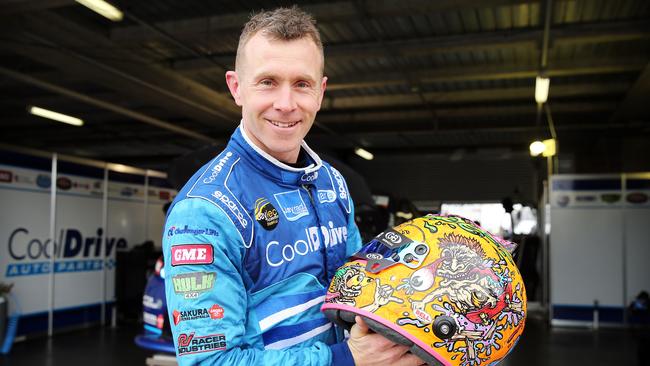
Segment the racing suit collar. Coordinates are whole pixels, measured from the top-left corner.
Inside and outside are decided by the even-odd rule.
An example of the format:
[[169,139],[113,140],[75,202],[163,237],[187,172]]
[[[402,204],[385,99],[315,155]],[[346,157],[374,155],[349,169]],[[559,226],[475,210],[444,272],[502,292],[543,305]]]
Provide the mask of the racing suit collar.
[[295,184],[299,185],[307,183],[318,176],[316,172],[323,166],[322,160],[303,140],[301,146],[307,154],[307,166],[299,168],[292,167],[278,160],[262,150],[253,143],[248,136],[240,123],[238,127],[232,135],[231,141],[241,152],[249,157],[248,162],[259,170],[264,174],[268,175],[275,179],[285,183]]

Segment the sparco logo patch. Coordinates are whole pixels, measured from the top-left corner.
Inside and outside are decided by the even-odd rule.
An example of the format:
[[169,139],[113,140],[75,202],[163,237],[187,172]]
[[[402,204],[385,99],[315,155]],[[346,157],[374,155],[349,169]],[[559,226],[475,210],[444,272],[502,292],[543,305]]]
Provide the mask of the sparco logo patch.
[[178,347],[177,352],[178,356],[222,350],[226,350],[226,337],[222,334],[214,334],[203,336],[195,336],[195,332],[189,333],[191,334],[181,333],[178,337],[177,343]]
[[211,195],[211,196],[220,201],[226,206],[237,219],[239,221],[243,228],[247,228],[248,224],[248,220],[245,219],[239,207],[230,197],[219,190],[215,190]]
[[192,264],[198,265],[199,264],[209,264],[213,262],[213,248],[211,244],[184,244],[172,246],[172,266]]
[[339,197],[344,200],[348,200],[347,188],[345,185],[344,181],[339,171],[333,168],[331,168],[332,173],[337,183],[338,187]]
[[260,198],[256,200],[254,213],[256,221],[261,224],[264,229],[268,230],[272,230],[276,227],[279,222],[279,214],[276,208],[265,198]]

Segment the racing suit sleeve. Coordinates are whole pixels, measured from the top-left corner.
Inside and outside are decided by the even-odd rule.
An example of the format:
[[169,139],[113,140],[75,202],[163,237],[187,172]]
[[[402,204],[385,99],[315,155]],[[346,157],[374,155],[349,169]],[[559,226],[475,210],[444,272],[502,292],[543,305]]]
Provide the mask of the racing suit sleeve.
[[351,211],[348,218],[348,223],[346,245],[346,256],[349,257],[358,252],[362,245],[362,239],[358,228],[355,221],[355,215],[354,206],[351,199],[350,200]]
[[244,284],[242,262],[245,250],[241,236],[227,215],[215,204],[199,198],[189,198],[178,202],[168,215],[163,236],[163,249],[165,262],[165,283],[168,312],[178,364],[182,365],[311,365],[326,366],[332,364],[332,353],[346,352],[347,344],[338,344],[331,347],[319,341],[310,346],[296,346],[278,350],[265,350],[252,347],[244,342],[247,322],[247,294]]

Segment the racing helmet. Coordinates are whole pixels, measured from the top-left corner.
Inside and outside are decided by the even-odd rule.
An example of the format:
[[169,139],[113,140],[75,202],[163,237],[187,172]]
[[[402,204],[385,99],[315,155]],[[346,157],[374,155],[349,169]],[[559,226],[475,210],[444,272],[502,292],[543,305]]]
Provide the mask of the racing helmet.
[[455,216],[427,215],[401,224],[378,235],[351,257],[349,261],[337,270],[328,289],[322,310],[331,321],[348,329],[352,326],[356,315],[362,316],[370,328],[396,343],[409,346],[412,353],[431,365],[493,365],[506,356],[514,346],[523,332],[526,314],[526,295],[523,281],[511,255],[516,245],[491,234],[469,220]]

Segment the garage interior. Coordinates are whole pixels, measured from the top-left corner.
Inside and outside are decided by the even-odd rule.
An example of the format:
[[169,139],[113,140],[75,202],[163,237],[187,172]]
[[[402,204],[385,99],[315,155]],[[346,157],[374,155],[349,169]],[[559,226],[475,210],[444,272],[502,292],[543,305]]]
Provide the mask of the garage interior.
[[[634,230],[650,223],[650,203],[620,200],[615,207],[588,201],[581,192],[560,193],[563,181],[592,181],[598,194],[650,194],[650,2],[646,0],[483,0],[284,1],[110,0],[123,14],[121,21],[112,21],[72,0],[5,0],[0,7],[0,145],[0,171],[39,158],[38,169],[49,172],[52,153],[62,162],[91,166],[96,179],[140,173],[137,183],[149,188],[151,178],[169,181],[159,187],[159,200],[144,202],[150,215],[160,215],[166,191],[178,190],[186,178],[223,148],[242,117],[226,86],[224,72],[232,69],[241,27],[255,11],[296,4],[315,17],[325,47],[325,75],[329,78],[323,104],[306,142],[316,151],[344,165],[367,192],[357,203],[381,196],[391,214],[440,212],[445,204],[495,204],[533,208],[537,225],[533,232],[517,235],[509,228],[513,239],[537,236],[535,253],[519,254],[537,276],[526,332],[504,365],[616,364],[648,365],[648,315],[632,316],[627,310],[641,290],[650,291],[650,271],[642,264],[650,255],[650,239]],[[139,314],[121,319],[101,305],[101,318],[20,334],[10,354],[0,357],[0,364],[72,364],[88,362],[99,354],[96,364],[142,364],[153,353],[137,347],[132,339],[143,329]],[[569,290],[556,288],[559,275],[584,279],[610,265],[619,269],[610,277],[616,304],[604,300],[612,292],[602,287],[572,308],[556,300]],[[160,251],[159,217],[147,221],[143,235],[115,252],[119,255],[148,240]],[[582,235],[560,225],[575,219],[575,228],[618,219],[612,239],[604,234]],[[30,107],[40,107],[82,119],[83,127],[62,124],[28,113]],[[554,139],[556,155],[531,157],[529,146],[533,141]],[[575,254],[588,276],[558,266]],[[550,79],[547,99],[540,103],[535,100],[540,77]],[[10,282],[8,256],[2,252],[0,282]],[[15,227],[2,225],[0,240],[5,247]],[[594,237],[598,245],[566,243],[565,239]],[[1,220],[9,220],[14,201],[1,200],[7,209]],[[360,148],[374,156],[370,161],[355,153]],[[48,211],[40,213],[49,226]],[[580,254],[597,247],[599,253]]]

